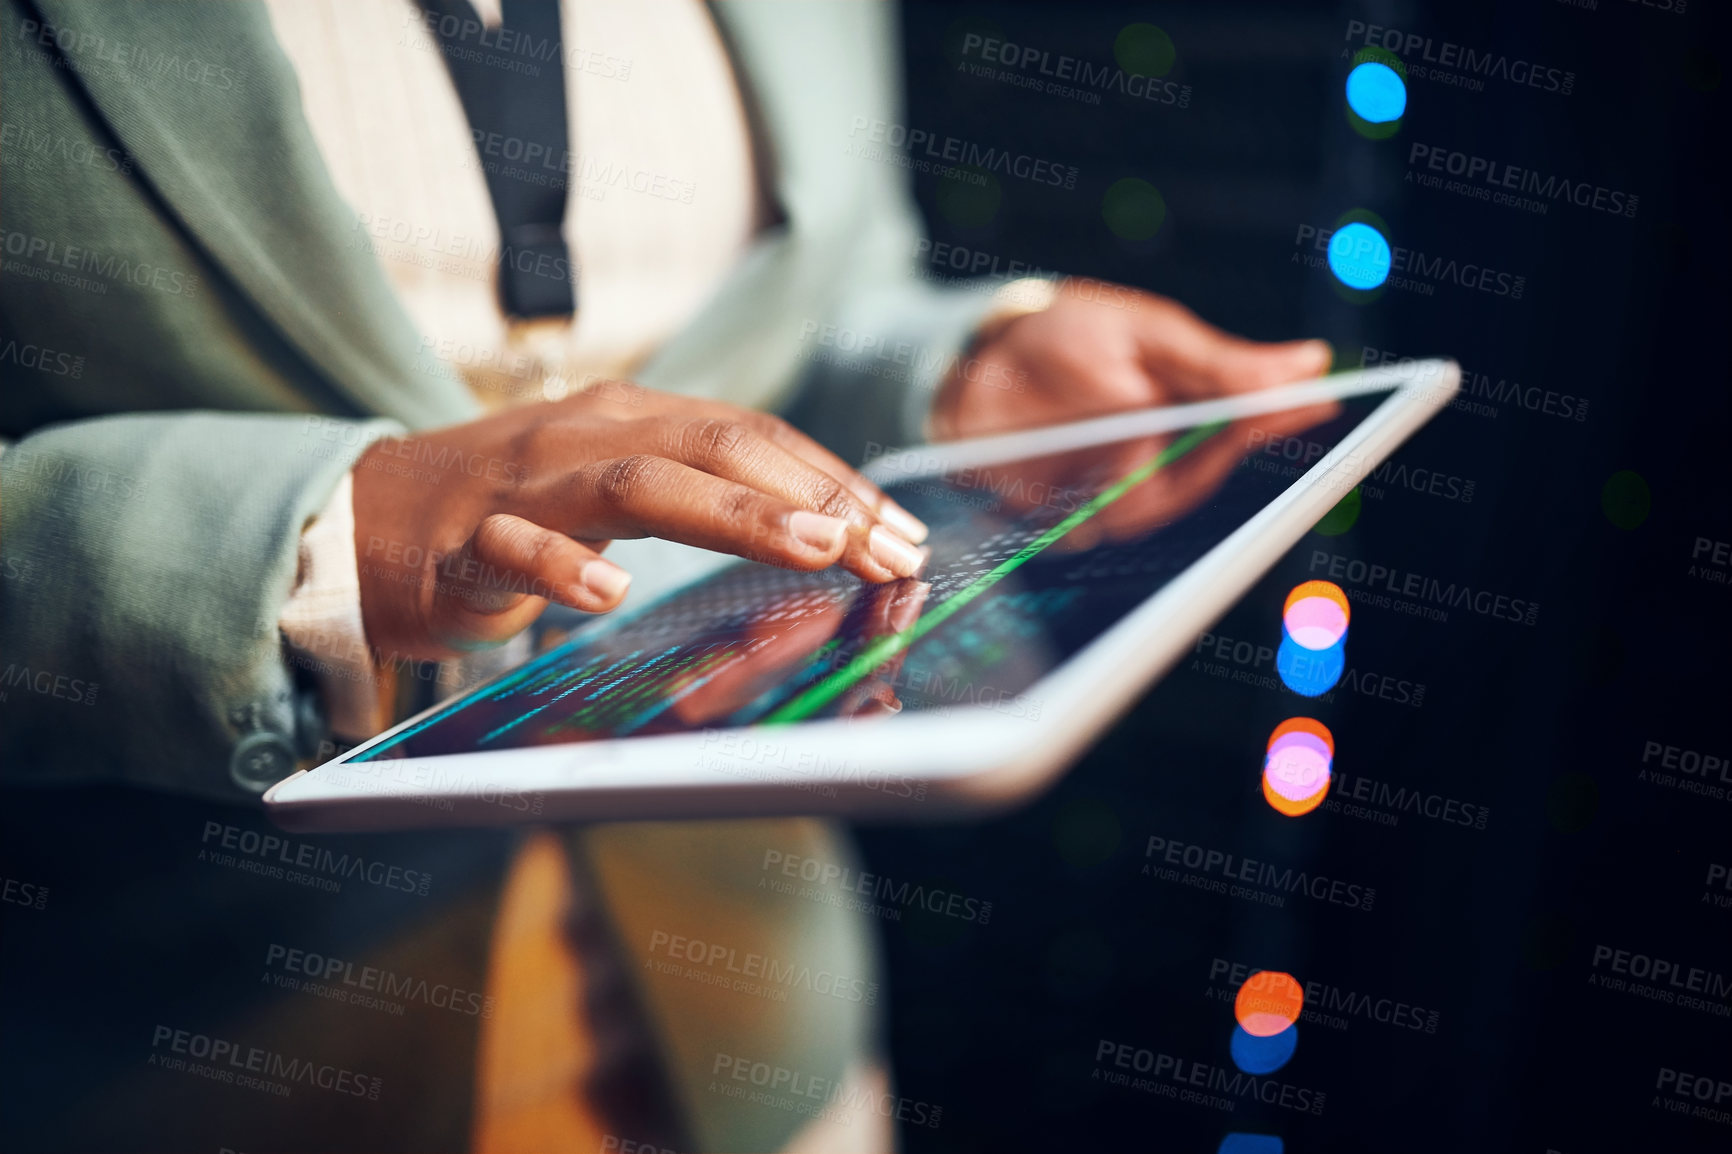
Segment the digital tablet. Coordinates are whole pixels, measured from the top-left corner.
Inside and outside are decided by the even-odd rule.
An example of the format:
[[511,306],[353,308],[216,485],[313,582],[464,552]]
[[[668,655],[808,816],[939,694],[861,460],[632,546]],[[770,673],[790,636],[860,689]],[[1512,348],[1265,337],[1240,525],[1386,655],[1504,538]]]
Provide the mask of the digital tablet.
[[282,780],[263,799],[276,822],[297,830],[340,830],[572,820],[653,819],[799,814],[918,819],[1005,806],[1030,797],[1056,778],[1365,475],[1452,398],[1460,376],[1454,362],[1433,360],[1333,376],[1301,384],[1030,431],[900,451],[875,460],[866,472],[931,528],[929,560],[919,577],[872,586],[837,568],[808,574],[738,561],[618,619],[603,619],[504,675],[447,701],[325,764]]

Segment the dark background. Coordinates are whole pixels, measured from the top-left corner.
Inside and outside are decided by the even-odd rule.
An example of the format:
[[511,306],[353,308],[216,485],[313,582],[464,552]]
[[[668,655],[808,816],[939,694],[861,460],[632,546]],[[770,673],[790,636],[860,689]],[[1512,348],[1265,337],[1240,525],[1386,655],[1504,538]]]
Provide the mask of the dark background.
[[[1456,357],[1471,376],[1588,400],[1582,421],[1480,396],[1494,414],[1447,409],[1397,454],[1396,463],[1474,483],[1471,502],[1386,483],[1345,535],[1308,537],[1214,632],[1272,646],[1286,590],[1311,576],[1315,550],[1540,604],[1534,626],[1451,608],[1444,622],[1356,602],[1347,665],[1426,687],[1419,706],[1341,691],[1320,703],[1211,675],[1189,660],[1161,682],[1057,788],[1020,812],[979,825],[863,830],[869,868],[994,903],[988,924],[914,911],[883,925],[899,1093],[943,1109],[939,1126],[902,1128],[910,1152],[1052,1148],[1213,1150],[1229,1131],[1280,1135],[1289,1150],[1729,1150],[1732,1125],[1663,1109],[1662,1067],[1732,1083],[1732,1018],[1594,985],[1598,945],[1732,976],[1732,912],[1706,897],[1708,866],[1732,863],[1732,803],[1643,778],[1647,741],[1723,757],[1732,752],[1727,663],[1732,587],[1691,572],[1697,540],[1732,541],[1727,458],[1725,8],[1693,0],[1683,13],[1631,0],[1439,4],[913,4],[904,12],[909,125],[1078,167],[1074,192],[1003,179],[984,194],[916,178],[932,238],[1046,270],[1098,276],[1174,296],[1217,324],[1257,338],[1328,337],[1346,368],[1371,349]],[[1231,1069],[1231,987],[1209,975],[1217,957],[1438,1012],[1435,1034],[1347,1015],[1347,1029],[1302,1021],[1297,1054],[1273,1079],[1326,1094],[1320,1116],[1241,1099],[1230,1112],[1109,1085],[1094,1077],[1102,1039]],[[1386,27],[1575,74],[1568,95],[1489,78],[1479,91],[1410,76],[1408,108],[1396,136],[1371,141],[1348,125],[1342,86],[1362,37],[1346,37],[1350,19]],[[1484,832],[1403,811],[1393,827],[1329,811],[1282,819],[1258,794],[1263,746],[1275,722],[1314,715],[1336,734],[1335,771],[1490,808]],[[1109,66],[1122,28],[1157,24],[1177,51],[1167,79],[1192,88],[1185,108],[1104,92],[1098,106],[962,71],[970,31]],[[1526,277],[1520,300],[1454,285],[1348,301],[1325,272],[1294,262],[1299,225],[1329,226],[1354,208],[1377,213],[1396,244]],[[1369,913],[1291,896],[1280,910],[1139,875],[1151,834],[1375,886]],[[1404,181],[1415,141],[1639,196],[1633,218],[1557,201],[1540,215]],[[1152,239],[1120,240],[1102,217],[1105,190],[1127,176],[1159,188],[1167,215]]]

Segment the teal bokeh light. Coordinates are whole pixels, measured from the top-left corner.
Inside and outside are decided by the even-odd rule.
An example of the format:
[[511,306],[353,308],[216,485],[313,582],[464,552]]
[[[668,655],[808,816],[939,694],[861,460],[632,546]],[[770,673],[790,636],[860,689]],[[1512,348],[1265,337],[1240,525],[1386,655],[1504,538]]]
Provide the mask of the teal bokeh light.
[[1389,275],[1392,262],[1391,249],[1385,237],[1375,228],[1363,222],[1354,222],[1337,229],[1329,240],[1327,255],[1329,267],[1338,280],[1347,287],[1358,290],[1370,290],[1382,285]]
[[1310,650],[1298,644],[1284,628],[1282,641],[1277,651],[1276,662],[1277,671],[1284,684],[1295,693],[1308,697],[1317,697],[1329,691],[1339,682],[1345,667],[1345,633],[1335,644],[1324,650]]
[[1346,81],[1346,96],[1349,106],[1355,114],[1371,124],[1386,124],[1398,119],[1404,114],[1407,98],[1406,87],[1401,77],[1386,64],[1368,61],[1353,67]]

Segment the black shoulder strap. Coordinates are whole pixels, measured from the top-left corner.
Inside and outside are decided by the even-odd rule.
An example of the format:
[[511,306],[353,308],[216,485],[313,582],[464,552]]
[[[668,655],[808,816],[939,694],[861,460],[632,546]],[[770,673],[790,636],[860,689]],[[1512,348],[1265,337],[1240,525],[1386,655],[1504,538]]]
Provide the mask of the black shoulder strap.
[[420,0],[428,29],[435,36],[466,114],[500,231],[499,280],[503,311],[523,318],[575,313],[577,272],[562,231],[572,157],[569,145],[559,0],[502,0],[503,23],[498,27],[484,26],[467,0]]

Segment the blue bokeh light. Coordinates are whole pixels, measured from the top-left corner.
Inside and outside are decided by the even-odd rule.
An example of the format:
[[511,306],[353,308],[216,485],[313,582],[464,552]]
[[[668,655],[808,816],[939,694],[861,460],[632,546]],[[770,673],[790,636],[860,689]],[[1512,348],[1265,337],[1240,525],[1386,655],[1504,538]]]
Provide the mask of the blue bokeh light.
[[1354,222],[1337,229],[1330,238],[1327,255],[1329,267],[1336,277],[1349,288],[1364,290],[1376,288],[1387,279],[1393,261],[1389,243],[1377,229],[1363,222]]
[[1302,647],[1283,629],[1283,638],[1276,655],[1276,669],[1284,684],[1294,692],[1307,697],[1317,697],[1333,688],[1339,680],[1345,668],[1345,634],[1330,648],[1323,650],[1313,650]]
[[1350,71],[1346,84],[1346,97],[1351,110],[1365,121],[1380,124],[1395,121],[1404,114],[1407,97],[1406,87],[1400,76],[1386,64],[1368,61],[1360,64]]
[[1277,1136],[1236,1132],[1225,1136],[1218,1148],[1217,1154],[1284,1154],[1284,1141]]
[[1259,1037],[1246,1032],[1242,1027],[1235,1026],[1230,1046],[1232,1060],[1243,1072],[1259,1076],[1275,1072],[1288,1063],[1296,1049],[1298,1033],[1297,1025],[1290,1025],[1287,1029],[1273,1036]]

